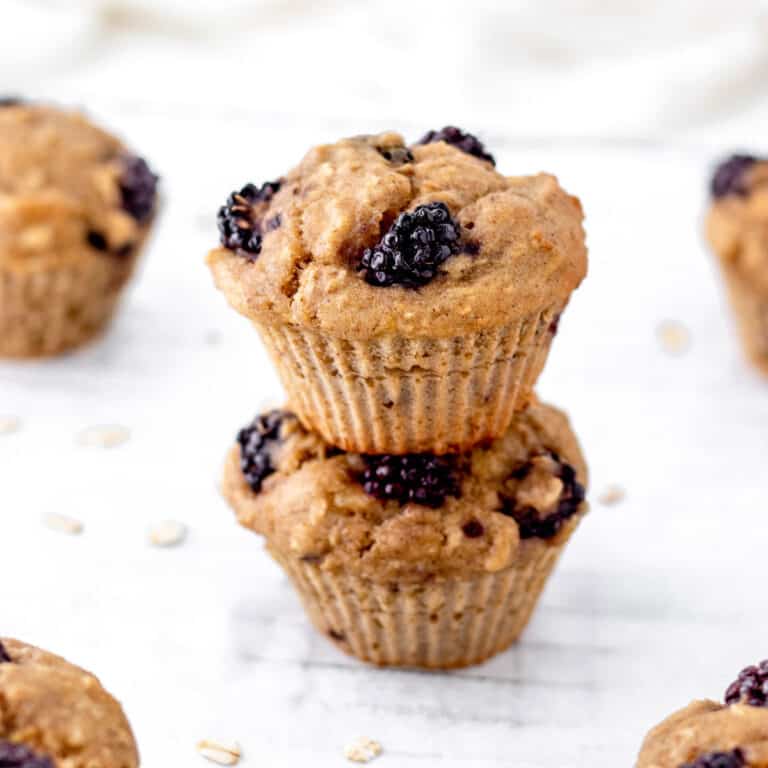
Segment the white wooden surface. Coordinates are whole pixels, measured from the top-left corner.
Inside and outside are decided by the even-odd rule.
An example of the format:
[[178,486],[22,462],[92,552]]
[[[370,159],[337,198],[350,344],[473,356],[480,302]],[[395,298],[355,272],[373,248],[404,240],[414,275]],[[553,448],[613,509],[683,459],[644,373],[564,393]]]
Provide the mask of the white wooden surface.
[[[488,135],[502,169],[513,173],[553,169],[586,206],[591,254],[590,274],[565,316],[540,388],[541,396],[569,409],[591,464],[593,512],[574,538],[521,644],[484,666],[448,675],[373,670],[343,656],[310,629],[289,587],[254,535],[238,528],[216,490],[221,462],[237,428],[267,402],[280,402],[279,388],[253,330],[214,291],[202,258],[215,239],[214,210],[234,185],[275,177],[315,140],[360,131],[349,121],[317,121],[311,126],[263,114],[253,120],[131,110],[107,101],[94,105],[99,118],[128,134],[163,173],[166,207],[155,239],[113,330],[102,342],[67,358],[42,363],[0,364],[0,413],[21,418],[21,430],[0,437],[0,632],[48,647],[98,672],[124,703],[136,730],[146,767],[197,765],[194,743],[204,737],[235,738],[245,748],[245,766],[341,766],[343,745],[362,734],[383,743],[382,767],[423,765],[534,768],[630,766],[646,727],[697,695],[717,696],[740,665],[767,655],[764,577],[768,387],[743,364],[723,304],[715,270],[699,239],[702,192],[712,147],[607,143],[505,143],[500,135]],[[121,424],[132,431],[128,444],[108,450],[81,447],[74,438],[81,429],[98,424]],[[190,525],[189,541],[176,550],[155,550],[145,542],[148,526],[169,517]],[[679,358],[662,352],[655,331],[665,318],[683,322],[692,332],[692,347]],[[40,520],[52,510],[72,515],[86,523],[80,538],[50,532]],[[627,499],[615,508],[599,505],[595,494],[612,482],[627,488]],[[248,132],[265,138],[245,147],[233,138]],[[427,126],[401,125],[411,137]]]

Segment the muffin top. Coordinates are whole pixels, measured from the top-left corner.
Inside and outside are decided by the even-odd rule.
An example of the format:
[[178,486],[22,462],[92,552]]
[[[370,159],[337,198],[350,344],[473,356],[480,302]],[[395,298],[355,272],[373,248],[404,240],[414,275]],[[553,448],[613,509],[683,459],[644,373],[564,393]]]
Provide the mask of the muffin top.
[[650,731],[643,744],[636,768],[768,768],[768,660],[759,664],[745,668],[727,690],[724,704],[709,700],[696,701],[672,715]]
[[505,177],[495,170],[493,159],[475,137],[452,128],[428,134],[418,145],[408,147],[397,133],[354,137],[314,148],[285,178],[257,187],[251,183],[231,196],[218,215],[222,246],[211,252],[208,260],[216,282],[234,308],[247,317],[273,323],[282,322],[318,330],[346,339],[363,339],[395,334],[447,337],[506,324],[550,305],[560,309],[586,274],[587,261],[580,202],[562,190],[554,176]]
[[711,246],[726,265],[735,268],[746,278],[768,292],[768,161],[747,155],[734,155],[718,167],[712,180],[711,189],[713,200],[707,219],[706,230]]
[[139,764],[138,752],[131,729],[119,704],[101,685],[96,677],[59,657],[12,639],[1,638],[0,643],[0,764],[21,768],[136,768]]
[[133,155],[114,137],[92,124],[80,113],[44,106],[0,99],[0,263],[18,268],[34,268],[42,263],[70,263],[90,256],[126,258],[145,236],[154,209],[157,178],[142,159]]
[[341,569],[380,582],[449,578],[498,571],[513,563],[521,547],[559,544],[585,510],[584,489],[587,473],[581,451],[564,413],[536,402],[517,416],[505,436],[460,455],[436,457],[428,454],[369,456],[341,452],[305,430],[295,416],[282,410],[262,415],[241,431],[226,464],[223,489],[241,524],[266,536],[269,545],[284,555],[299,558],[328,570]]

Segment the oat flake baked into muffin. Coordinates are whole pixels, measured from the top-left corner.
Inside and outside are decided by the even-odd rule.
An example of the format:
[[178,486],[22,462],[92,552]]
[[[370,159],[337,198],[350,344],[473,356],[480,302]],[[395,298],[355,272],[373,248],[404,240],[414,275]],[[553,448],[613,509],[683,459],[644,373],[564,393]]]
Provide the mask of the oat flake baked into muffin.
[[768,161],[745,155],[735,155],[719,166],[712,181],[711,189],[713,200],[707,219],[707,236],[712,248],[718,257],[737,319],[742,340],[748,356],[759,369],[768,374]]
[[709,700],[694,701],[688,706],[672,715],[650,731],[643,744],[636,768],[768,768],[768,660],[759,664],[745,668],[726,691],[724,704]]
[[458,456],[408,455],[365,456],[341,452],[305,430],[293,414],[277,410],[261,416],[242,431],[226,462],[223,491],[242,525],[266,537],[267,549],[288,573],[316,627],[343,649],[366,661],[384,665],[448,668],[478,663],[508,647],[523,630],[557,558],[585,512],[586,465],[564,413],[535,402],[516,416],[505,435]]
[[156,175],[117,139],[90,123],[79,113],[11,100],[0,100],[0,357],[28,357],[54,355],[81,345],[102,331],[114,312],[120,292],[132,272],[149,230],[155,205]]
[[140,759],[130,726],[119,704],[101,685],[96,677],[57,656],[15,640],[2,638],[0,642],[0,765],[4,768],[137,768]]
[[587,263],[580,203],[562,190],[553,176],[505,177],[496,171],[492,158],[478,140],[453,128],[428,134],[420,144],[406,148],[403,138],[395,133],[357,137],[314,148],[285,178],[259,186],[250,184],[231,196],[219,214],[222,245],[208,256],[215,281],[231,304],[258,327],[301,421],[333,445],[365,453],[452,452],[504,434],[515,412],[527,403],[570,295],[585,276]]

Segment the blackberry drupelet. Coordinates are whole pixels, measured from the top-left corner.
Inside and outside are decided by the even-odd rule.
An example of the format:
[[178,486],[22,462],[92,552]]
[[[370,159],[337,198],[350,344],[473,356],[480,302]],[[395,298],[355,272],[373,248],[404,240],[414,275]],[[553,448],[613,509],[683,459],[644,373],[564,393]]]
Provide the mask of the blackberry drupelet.
[[53,761],[47,757],[40,756],[28,747],[24,745],[0,740],[0,768],[54,768]]
[[359,268],[367,282],[373,286],[384,287],[399,285],[409,288],[416,288],[427,284],[436,276],[440,265],[459,250],[459,226],[453,219],[446,205],[440,202],[434,202],[416,207],[413,211],[400,214],[389,230],[374,248],[365,250]]
[[280,432],[282,425],[286,419],[295,418],[293,415],[281,410],[273,410],[267,413],[257,416],[250,425],[240,430],[236,437],[241,449],[240,466],[246,481],[255,493],[260,492],[264,479],[275,471],[270,454],[271,449],[280,442]]
[[739,748],[730,752],[711,752],[703,755],[694,761],[680,766],[680,768],[741,768],[745,765],[743,754]]
[[0,663],[9,663],[13,661],[1,641],[0,643]]
[[141,224],[150,217],[154,209],[157,188],[158,176],[153,173],[144,159],[136,156],[125,156],[123,160],[123,168],[119,183],[122,197],[122,208]]
[[262,226],[260,217],[256,215],[255,207],[268,204],[281,185],[280,181],[264,183],[260,188],[251,183],[245,185],[241,190],[233,192],[227,200],[226,204],[219,209],[217,220],[222,246],[246,255],[252,261],[260,253],[262,245]]
[[763,707],[768,706],[768,659],[755,665],[747,667],[740,672],[737,679],[727,688],[725,695],[725,703],[729,705],[738,703]]
[[731,195],[745,196],[748,192],[744,177],[747,172],[754,164],[758,162],[758,158],[748,155],[737,155],[732,156],[721,163],[716,169],[711,182],[711,193],[713,197],[719,198]]
[[438,131],[429,131],[419,142],[420,145],[443,141],[458,148],[466,153],[486,161],[495,167],[495,160],[493,156],[487,152],[482,142],[473,134],[467,133],[454,126],[447,126]]
[[441,507],[447,496],[460,497],[460,488],[454,459],[447,457],[438,457],[431,454],[387,455],[363,456],[366,468],[360,479],[366,493],[381,500],[394,500],[402,504],[410,502],[434,508]]
[[556,453],[549,451],[544,454],[534,457],[515,471],[511,476],[518,480],[525,480],[534,469],[534,461],[538,458],[547,457],[554,463],[556,468],[554,475],[562,481],[562,488],[554,511],[547,514],[530,506],[518,507],[515,498],[503,498],[502,513],[515,519],[518,524],[520,539],[535,538],[549,539],[556,535],[568,519],[576,513],[585,498],[585,488],[577,481],[574,468],[561,460]]

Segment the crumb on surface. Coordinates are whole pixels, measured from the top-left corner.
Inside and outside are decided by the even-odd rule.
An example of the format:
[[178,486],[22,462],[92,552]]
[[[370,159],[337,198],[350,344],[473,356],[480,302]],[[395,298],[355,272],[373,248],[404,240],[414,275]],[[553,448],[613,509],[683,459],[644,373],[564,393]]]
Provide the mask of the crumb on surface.
[[605,487],[598,497],[599,503],[606,506],[609,506],[617,504],[624,500],[626,493],[625,489],[616,484],[612,484]]
[[78,535],[82,533],[84,529],[84,524],[78,519],[65,515],[57,513],[49,513],[44,516],[43,521],[46,527],[54,531],[70,535]]
[[662,348],[665,352],[671,355],[682,355],[690,348],[691,342],[691,333],[682,323],[672,320],[668,320],[661,323],[657,330],[658,338]]
[[367,763],[379,756],[382,752],[382,747],[380,743],[367,737],[362,737],[352,742],[345,747],[344,754],[348,761],[358,763]]
[[127,442],[130,437],[130,433],[128,429],[122,426],[116,425],[98,425],[86,428],[77,435],[77,443],[83,446],[90,447],[113,448],[121,445]]

